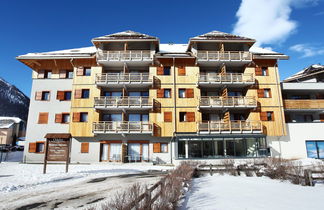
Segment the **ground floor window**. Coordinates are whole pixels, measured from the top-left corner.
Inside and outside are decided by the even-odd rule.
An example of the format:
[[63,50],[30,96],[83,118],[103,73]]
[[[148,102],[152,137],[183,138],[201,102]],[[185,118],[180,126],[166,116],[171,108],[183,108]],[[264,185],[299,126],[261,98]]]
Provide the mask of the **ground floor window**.
[[122,144],[120,143],[102,143],[101,146],[101,161],[121,161],[122,151]]
[[127,144],[128,150],[128,155],[127,153],[128,159],[128,161],[132,162],[143,161],[149,161],[149,144],[147,143],[129,143]]
[[307,155],[308,158],[313,158],[324,159],[324,140],[322,141],[306,141],[306,145]]
[[255,157],[266,156],[268,155],[266,146],[266,142],[265,138],[211,138],[204,138],[200,137],[202,138],[188,139],[183,138],[178,140],[178,158],[200,158],[207,159],[212,158],[235,157]]

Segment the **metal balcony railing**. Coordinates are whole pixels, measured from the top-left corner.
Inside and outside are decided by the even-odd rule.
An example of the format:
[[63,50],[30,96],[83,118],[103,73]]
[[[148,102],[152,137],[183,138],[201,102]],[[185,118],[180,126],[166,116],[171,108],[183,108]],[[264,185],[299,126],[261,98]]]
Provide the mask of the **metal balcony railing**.
[[199,83],[234,83],[232,84],[239,83],[244,83],[253,84],[255,83],[255,79],[253,74],[245,73],[228,73],[224,74],[218,73],[208,73],[204,74],[200,74],[199,77]]
[[257,101],[255,97],[254,96],[236,97],[222,97],[212,96],[210,97],[201,97],[200,100],[199,106],[202,107],[212,107],[210,108],[216,107],[214,108],[221,107],[246,107],[257,107]]
[[202,122],[198,123],[198,128],[199,132],[208,133],[262,133],[262,129],[263,130],[261,121],[230,121],[226,122],[220,121],[209,121],[207,122]]
[[95,79],[96,84],[140,84],[145,83],[152,84],[153,82],[153,80],[148,73],[103,73],[101,74],[96,74],[96,81]]
[[251,53],[247,51],[198,51],[197,53],[197,57],[198,61],[252,61],[252,53]]
[[151,56],[151,52],[148,50],[142,50],[144,51],[139,50],[135,50],[133,51],[101,51],[97,52],[97,56],[99,61],[151,61],[153,57]]
[[131,97],[117,97],[105,96],[103,97],[95,97],[94,100],[94,104],[95,108],[151,108],[153,107],[153,103],[152,100],[149,99],[149,97],[135,97],[137,96]]
[[93,133],[142,133],[149,134],[153,133],[153,124],[148,122],[138,121],[102,121],[98,122],[94,122],[93,125]]

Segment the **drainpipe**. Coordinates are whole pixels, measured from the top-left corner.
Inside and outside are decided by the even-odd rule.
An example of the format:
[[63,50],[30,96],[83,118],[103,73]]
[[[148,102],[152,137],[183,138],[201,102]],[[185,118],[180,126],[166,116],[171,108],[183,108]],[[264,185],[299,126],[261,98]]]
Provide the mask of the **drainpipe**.
[[177,125],[177,121],[176,106],[176,78],[175,61],[175,57],[173,57],[173,88],[174,92],[173,90],[174,104],[174,128],[172,140],[170,145],[171,153],[171,164],[173,164],[173,160],[172,151],[173,153],[172,146],[172,141],[176,140],[175,139]]

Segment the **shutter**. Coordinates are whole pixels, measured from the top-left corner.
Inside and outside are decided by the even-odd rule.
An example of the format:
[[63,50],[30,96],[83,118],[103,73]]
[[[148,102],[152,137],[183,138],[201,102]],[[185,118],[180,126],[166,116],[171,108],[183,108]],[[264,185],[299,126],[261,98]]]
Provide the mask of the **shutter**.
[[157,89],[157,98],[164,98],[164,89]]
[[267,89],[269,90],[269,98],[273,98],[272,97],[271,89]]
[[48,113],[39,113],[38,125],[39,124],[47,124],[48,122]]
[[186,113],[187,121],[188,122],[195,122],[195,112],[188,112]]
[[179,66],[178,69],[178,76],[185,76],[186,74],[186,70],[184,66]]
[[264,90],[262,89],[258,89],[257,92],[258,98],[264,98]]
[[61,100],[59,101],[64,100],[64,91],[57,91],[57,100]]
[[62,123],[62,118],[63,118],[62,114],[55,114],[55,123]]
[[271,112],[271,120],[274,121],[275,120],[274,116],[274,112]]
[[260,120],[263,121],[268,121],[267,118],[267,112],[260,112]]
[[30,143],[29,144],[29,153],[36,153],[36,143],[34,142]]
[[84,142],[82,143],[81,144],[81,153],[88,153],[89,151],[89,143],[88,142]]
[[39,79],[45,78],[45,70],[40,70],[38,73],[38,74],[37,78],[41,78]]
[[262,68],[260,67],[255,67],[255,75],[258,76],[262,76]]
[[66,72],[67,74],[66,70],[60,70],[59,74],[59,78],[62,79],[66,78]]
[[186,89],[185,92],[186,92],[185,95],[186,93],[186,98],[194,98],[194,89]]
[[172,112],[164,112],[164,122],[172,122]]
[[37,101],[42,100],[42,91],[37,91],[35,94],[35,100]]
[[270,68],[266,67],[266,76],[269,76],[269,69]]
[[72,121],[75,122],[80,122],[81,114],[80,112],[75,112],[73,113],[73,117]]
[[153,153],[160,153],[161,152],[160,147],[160,143],[153,143]]
[[74,98],[77,99],[81,99],[82,97],[82,89],[76,89],[75,92]]
[[159,67],[161,66],[157,67],[157,75],[164,75],[164,71],[163,67]]
[[84,68],[82,67],[78,67],[76,71],[76,75],[79,76],[83,76],[84,74]]
[[323,122],[324,122],[324,114],[320,114],[319,117],[320,115],[320,121]]

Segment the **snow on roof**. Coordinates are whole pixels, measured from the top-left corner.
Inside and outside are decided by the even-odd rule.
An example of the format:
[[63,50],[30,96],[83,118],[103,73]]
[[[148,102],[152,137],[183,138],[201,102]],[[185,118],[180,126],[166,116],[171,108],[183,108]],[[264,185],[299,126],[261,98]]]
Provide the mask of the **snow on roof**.
[[93,46],[89,47],[76,48],[63,50],[45,52],[35,53],[26,53],[28,54],[18,56],[18,59],[23,59],[34,58],[38,57],[40,58],[55,57],[72,57],[70,58],[77,57],[90,57],[94,54],[96,53],[96,48]]
[[0,117],[0,122],[4,120],[10,120],[14,122],[15,123],[20,123],[22,120],[20,118],[16,117],[9,117],[4,116]]
[[112,40],[127,39],[157,39],[157,37],[156,37],[141,33],[129,30],[126,31],[120,32],[111,34],[98,37],[92,39],[92,41]]
[[249,50],[251,52],[255,54],[280,54],[280,53],[273,51],[271,50],[273,49],[265,48],[264,48],[252,46]]
[[159,54],[160,53],[186,53],[188,45],[189,44],[160,44],[159,48],[160,48]]
[[254,42],[255,42],[255,40],[250,38],[245,37],[236,35],[223,32],[219,31],[212,31],[192,38],[190,39],[203,40],[237,40],[248,40]]
[[302,78],[310,75],[314,73],[318,73],[323,72],[324,74],[324,65],[316,64],[314,64],[310,66],[305,68],[302,70],[285,79],[284,82],[290,81],[296,79]]

